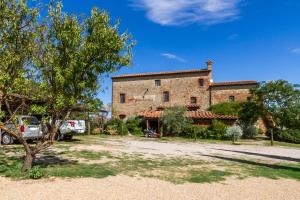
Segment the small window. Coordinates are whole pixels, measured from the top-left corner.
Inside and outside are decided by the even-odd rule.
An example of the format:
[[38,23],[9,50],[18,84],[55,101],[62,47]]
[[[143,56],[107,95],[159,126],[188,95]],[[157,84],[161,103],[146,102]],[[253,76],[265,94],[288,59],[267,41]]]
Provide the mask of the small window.
[[163,93],[163,101],[165,102],[169,102],[170,98],[169,97],[169,93],[170,92],[166,91],[164,92]]
[[199,79],[199,86],[202,87],[204,86],[204,79]]
[[161,86],[161,80],[155,80],[155,86]]
[[234,102],[235,100],[235,96],[229,96],[229,100],[230,102]]
[[197,104],[197,98],[195,97],[191,97],[191,104]]
[[120,114],[119,117],[121,119],[125,119],[126,117],[126,115],[124,114]]
[[120,94],[120,103],[125,103],[126,95],[124,94]]
[[252,97],[247,97],[247,101],[251,101],[252,99]]

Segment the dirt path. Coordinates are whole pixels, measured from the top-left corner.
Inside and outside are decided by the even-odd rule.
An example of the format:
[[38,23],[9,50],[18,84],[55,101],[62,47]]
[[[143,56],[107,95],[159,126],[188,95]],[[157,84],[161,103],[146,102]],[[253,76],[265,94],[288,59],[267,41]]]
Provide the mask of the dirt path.
[[225,200],[249,200],[259,199],[268,200],[293,200],[300,199],[300,182],[292,180],[273,180],[262,178],[250,178],[243,180],[239,180],[231,178],[224,182],[220,183],[193,184],[189,183],[178,185],[156,179],[144,178],[136,178],[125,176],[118,176],[102,179],[83,178],[81,179],[46,179],[35,181],[28,180],[24,181],[12,181],[9,179],[0,177],[0,190],[1,200],[91,200],[117,200],[121,199],[136,200],[170,200],[168,199],[177,200],[185,199],[194,200],[216,200],[220,199]]
[[232,145],[220,144],[198,143],[172,142],[161,142],[153,140],[146,141],[134,140],[126,138],[122,139],[109,139],[103,140],[104,145],[77,145],[71,148],[73,150],[105,151],[116,152],[135,153],[139,153],[148,156],[159,155],[170,156],[186,156],[199,158],[203,160],[207,160],[216,159],[215,155],[222,156],[227,158],[236,157],[240,157],[252,159],[257,159],[272,162],[300,162],[300,149],[280,147],[272,147],[253,145]]

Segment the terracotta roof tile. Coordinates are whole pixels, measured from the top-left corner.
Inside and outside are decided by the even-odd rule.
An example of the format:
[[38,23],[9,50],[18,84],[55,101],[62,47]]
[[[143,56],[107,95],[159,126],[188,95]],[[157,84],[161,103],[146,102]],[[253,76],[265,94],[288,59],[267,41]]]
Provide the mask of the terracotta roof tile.
[[151,76],[158,75],[170,75],[177,74],[194,73],[209,72],[212,70],[204,69],[196,69],[194,70],[185,70],[177,71],[161,72],[152,72],[148,73],[134,74],[128,74],[116,76],[113,76],[112,79],[118,78],[135,77]]
[[230,85],[228,86],[233,85],[251,85],[258,84],[258,82],[256,81],[250,80],[247,80],[243,81],[238,81],[222,82],[215,82],[211,83],[212,88],[214,86],[226,86]]
[[[187,111],[186,113],[186,117],[192,118],[195,119],[230,119],[234,120],[238,118],[237,116],[229,115],[218,115],[208,111]],[[149,118],[158,118],[162,117],[163,113],[163,111],[143,111],[138,114],[138,116]]]

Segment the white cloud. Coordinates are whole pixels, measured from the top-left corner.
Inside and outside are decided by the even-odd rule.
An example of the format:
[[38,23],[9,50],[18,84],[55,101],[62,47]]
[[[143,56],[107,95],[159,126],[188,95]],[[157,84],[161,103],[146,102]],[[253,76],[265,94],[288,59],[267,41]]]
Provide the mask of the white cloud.
[[161,54],[163,57],[167,57],[165,58],[176,60],[181,62],[185,62],[185,59],[182,58],[174,54],[168,53],[163,53]]
[[300,48],[294,48],[296,49],[292,49],[291,52],[295,54],[299,54],[300,56]]
[[215,24],[234,20],[238,18],[239,12],[239,5],[242,0],[132,0],[132,6],[146,11],[147,18],[152,21],[161,25],[184,25],[188,24],[197,23],[207,25]]

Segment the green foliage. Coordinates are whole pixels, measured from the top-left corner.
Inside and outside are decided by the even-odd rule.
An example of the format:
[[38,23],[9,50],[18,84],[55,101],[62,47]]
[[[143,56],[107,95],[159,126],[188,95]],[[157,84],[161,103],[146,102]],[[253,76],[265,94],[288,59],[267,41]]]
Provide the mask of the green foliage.
[[130,118],[126,121],[126,125],[128,130],[131,134],[139,136],[143,135],[142,127],[141,126],[142,120],[140,118],[136,117],[132,117]]
[[234,115],[238,116],[239,113],[242,107],[242,106],[241,102],[224,102],[222,103],[216,104],[211,106],[209,109],[211,111],[216,114],[227,115]]
[[45,174],[44,169],[39,166],[35,166],[31,168],[28,173],[28,177],[31,179],[39,179],[45,176]]
[[[32,68],[28,67],[32,62],[32,58],[36,53],[36,45],[35,41],[37,37],[36,33],[38,12],[36,8],[31,8],[27,5],[27,1],[5,0],[1,0],[0,3],[0,72],[0,92],[1,90],[0,107],[4,105],[4,101],[14,101],[12,94],[28,95],[32,84],[30,79],[34,71]],[[7,113],[0,111],[0,119],[3,119]]]
[[228,127],[226,130],[226,134],[225,132],[226,137],[231,138],[234,144],[240,137],[241,137],[243,133],[241,128],[239,126],[233,125],[235,126]]
[[260,130],[254,126],[245,126],[247,127],[242,127],[243,133],[242,137],[246,139],[252,139],[257,135],[258,135],[261,130]]
[[300,115],[300,91],[293,85],[284,80],[278,80],[276,81],[272,81],[263,83],[257,88],[253,92],[255,101],[259,104],[263,110],[265,115],[271,117],[273,122],[274,122],[276,127],[281,129],[286,128],[295,128],[300,127],[300,121],[299,123]]
[[[48,13],[41,15],[38,11],[38,5],[30,1],[30,7],[26,0],[0,0],[0,88],[1,94],[0,107],[13,102],[14,106],[7,106],[7,118],[14,118],[15,113],[26,108],[31,113],[46,114],[54,122],[58,120],[68,118],[70,112],[83,105],[92,110],[98,109],[102,104],[96,97],[100,89],[100,83],[104,76],[130,64],[132,56],[131,51],[135,43],[131,38],[130,34],[121,31],[119,22],[112,22],[106,11],[93,8],[89,17],[81,17],[63,12],[61,2],[51,1],[48,7]],[[38,152],[52,145],[55,133],[58,129],[59,123],[51,123],[50,134],[43,142],[36,145],[29,144],[16,133],[12,135],[18,138],[28,152]],[[122,133],[127,134],[127,128],[122,126]],[[4,118],[4,113],[0,112],[1,124]],[[31,104],[26,106],[22,98]]]
[[122,66],[126,66],[130,64],[131,56],[131,49],[134,44],[129,34],[125,33],[120,33],[119,27],[119,23],[112,23],[107,12],[94,8],[91,10],[91,16],[82,20],[76,16],[68,14],[62,11],[62,3],[55,4],[51,3],[48,10],[48,20],[44,22],[39,30],[39,50],[40,56],[35,59],[35,66],[41,75],[40,79],[41,97],[46,98],[46,106],[53,112],[60,112],[65,111],[80,104],[86,105],[89,108],[99,108],[103,103],[95,98],[96,94],[99,90],[99,83],[104,74],[113,72],[119,70]]
[[208,139],[212,137],[213,133],[212,131],[208,130],[208,128],[199,126],[197,125],[189,124],[189,125],[185,127],[184,132],[184,137],[185,137],[197,140],[198,139]]
[[239,122],[244,126],[250,126],[257,122],[257,121],[259,118],[259,117],[263,116],[263,111],[261,107],[255,102],[245,102],[241,103],[241,108],[238,114],[239,118]]
[[212,122],[212,128],[211,126],[213,133],[214,131],[214,138],[217,139],[223,139],[225,138],[225,134],[227,127],[228,126],[221,121],[214,119]]
[[275,140],[286,142],[294,143],[299,144],[300,144],[300,130],[295,130],[289,129],[291,130],[285,130],[276,132],[274,135]]
[[184,130],[184,128],[190,124],[191,124],[191,120],[185,116],[186,110],[187,112],[186,108],[182,107],[174,106],[176,107],[169,108],[165,110],[161,120],[163,125],[170,134],[181,134]]
[[122,120],[118,118],[115,118],[109,121],[105,124],[105,133],[108,134],[112,134],[108,132],[115,129],[116,133],[116,134],[120,135],[124,136],[122,135],[126,135],[128,134],[128,130],[126,125],[123,120]]

